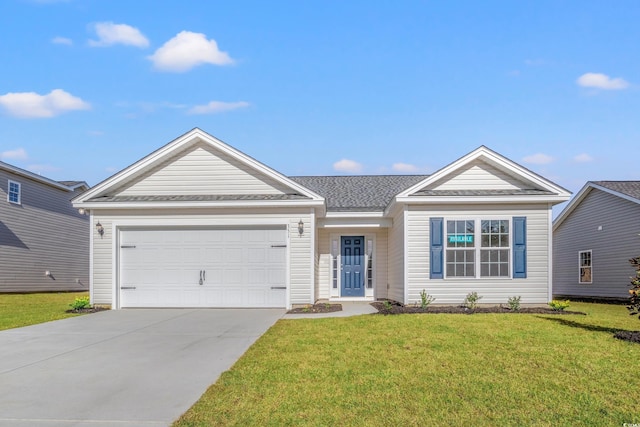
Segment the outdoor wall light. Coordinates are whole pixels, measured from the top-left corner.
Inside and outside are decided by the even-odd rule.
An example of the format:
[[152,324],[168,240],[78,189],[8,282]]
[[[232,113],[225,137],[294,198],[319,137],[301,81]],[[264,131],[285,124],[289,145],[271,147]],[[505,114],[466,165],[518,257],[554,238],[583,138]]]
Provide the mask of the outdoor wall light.
[[302,236],[304,232],[304,223],[301,218],[298,224],[298,231],[300,236]]
[[100,222],[97,222],[95,226],[96,226],[96,229],[99,235],[102,237],[104,233],[104,228]]

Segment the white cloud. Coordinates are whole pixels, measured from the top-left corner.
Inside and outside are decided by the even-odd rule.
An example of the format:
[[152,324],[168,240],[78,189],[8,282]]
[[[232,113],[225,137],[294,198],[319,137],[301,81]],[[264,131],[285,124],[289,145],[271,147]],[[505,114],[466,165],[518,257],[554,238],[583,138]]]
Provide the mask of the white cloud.
[[27,169],[38,174],[52,172],[60,171],[61,169],[57,167],[51,165],[41,164],[34,164],[27,166]]
[[175,72],[185,72],[199,65],[205,64],[224,65],[232,64],[234,61],[227,53],[219,50],[216,41],[212,39],[208,41],[205,34],[186,31],[182,31],[173,38],[168,41],[161,47],[156,50],[154,54],[147,58],[153,62],[155,68],[162,71]]
[[536,164],[547,164],[551,163],[556,160],[553,157],[546,154],[541,153],[537,153],[529,156],[524,157],[523,160],[525,163]]
[[392,170],[403,173],[414,173],[419,171],[418,167],[414,165],[405,163],[394,163],[392,166]]
[[68,45],[72,45],[73,43],[73,41],[71,39],[63,37],[57,36],[58,37],[54,37],[51,41],[51,43],[55,44]]
[[112,22],[102,22],[94,24],[93,27],[99,40],[89,40],[88,42],[90,46],[97,47],[104,47],[119,44],[134,46],[144,48],[149,46],[149,41],[137,28],[124,24],[115,24]]
[[361,164],[355,161],[347,159],[342,159],[332,165],[335,170],[340,172],[353,173],[359,173],[362,171],[363,167]]
[[4,95],[0,95],[0,104],[11,116],[22,118],[44,118],[53,117],[74,110],[86,110],[91,108],[90,104],[77,97],[70,94],[61,89],[54,89],[49,94],[43,95],[32,92],[8,93]]
[[187,114],[215,114],[234,110],[248,107],[251,105],[247,102],[242,101],[236,102],[230,102],[212,101],[207,104],[195,106],[188,110]]
[[629,86],[628,82],[621,78],[611,78],[605,74],[597,73],[585,73],[576,80],[577,84],[584,87],[589,87],[608,90],[618,90],[625,89]]
[[584,163],[591,162],[594,160],[593,157],[586,153],[583,153],[578,155],[573,158],[574,162],[580,163]]
[[6,151],[0,153],[0,159],[22,160],[26,160],[28,157],[26,150],[23,148],[19,148],[15,149]]

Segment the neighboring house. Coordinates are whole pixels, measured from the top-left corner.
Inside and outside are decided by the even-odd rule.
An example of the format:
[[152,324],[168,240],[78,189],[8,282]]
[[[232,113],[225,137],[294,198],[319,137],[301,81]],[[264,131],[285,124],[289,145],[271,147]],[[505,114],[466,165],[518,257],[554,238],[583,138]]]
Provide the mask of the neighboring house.
[[0,292],[26,292],[84,290],[89,290],[89,216],[79,214],[78,210],[73,208],[70,200],[89,188],[85,182],[73,181],[54,181],[0,161]]
[[628,260],[640,255],[640,181],[588,181],[555,220],[553,226],[554,253],[553,262],[554,294],[560,297],[579,297],[625,299],[629,299],[630,278],[635,276],[635,271]]
[[110,304],[113,308],[134,307],[288,307],[324,300],[332,301],[390,299],[406,304],[419,302],[422,289],[436,297],[436,303],[460,304],[471,290],[480,293],[483,303],[506,303],[509,297],[520,295],[523,303],[544,304],[551,298],[551,206],[569,199],[570,192],[482,146],[430,176],[389,176],[287,177],[196,128],[92,188],[74,200],[74,206],[91,211],[92,269],[91,294],[93,304]]

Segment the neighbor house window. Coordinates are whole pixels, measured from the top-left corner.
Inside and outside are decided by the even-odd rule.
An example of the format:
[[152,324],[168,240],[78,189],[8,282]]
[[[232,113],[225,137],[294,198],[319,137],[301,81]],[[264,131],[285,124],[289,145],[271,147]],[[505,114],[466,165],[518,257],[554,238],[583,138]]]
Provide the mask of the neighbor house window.
[[21,203],[21,185],[20,183],[9,180],[8,183],[8,201],[12,203],[19,204]]
[[592,250],[586,251],[579,251],[579,283],[587,284],[592,283]]
[[510,220],[496,219],[482,220],[469,219],[465,220],[446,220],[446,277],[509,277],[511,253],[510,240]]

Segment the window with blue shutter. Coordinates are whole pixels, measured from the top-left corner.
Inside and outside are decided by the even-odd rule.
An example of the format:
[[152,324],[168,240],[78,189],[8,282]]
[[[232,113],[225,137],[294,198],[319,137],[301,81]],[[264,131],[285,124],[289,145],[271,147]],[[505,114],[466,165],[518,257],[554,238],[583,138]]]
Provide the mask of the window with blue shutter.
[[513,278],[526,278],[526,217],[513,217]]
[[443,218],[430,218],[430,279],[442,279],[443,277]]

